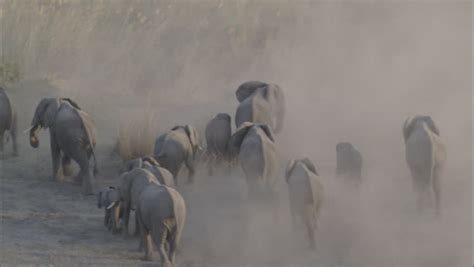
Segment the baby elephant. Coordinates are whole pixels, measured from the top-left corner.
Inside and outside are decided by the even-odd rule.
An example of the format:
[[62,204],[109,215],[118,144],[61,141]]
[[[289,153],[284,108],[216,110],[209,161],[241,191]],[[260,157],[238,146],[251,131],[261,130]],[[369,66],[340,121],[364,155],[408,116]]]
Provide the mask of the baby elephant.
[[184,225],[186,213],[186,208],[184,200],[180,194],[175,189],[155,183],[151,183],[141,193],[138,201],[136,214],[138,218],[138,222],[145,246],[145,255],[144,259],[148,261],[152,261],[153,242],[158,249],[160,256],[162,266],[171,266],[175,264],[175,256],[177,248]]
[[122,212],[120,200],[119,191],[115,187],[111,186],[104,190],[99,192],[98,199],[98,208],[104,207],[105,211],[104,216],[104,224],[110,232],[116,233],[120,231],[119,225],[119,221],[122,217]]
[[300,216],[307,229],[310,245],[313,250],[316,246],[315,239],[315,231],[317,228],[317,220],[319,216],[321,205],[323,201],[323,186],[312,162],[308,158],[292,160],[288,163],[285,175],[289,190],[290,205],[293,221],[293,225],[296,226],[296,219]]
[[336,145],[337,161],[336,177],[347,177],[351,182],[357,186],[361,183],[362,157],[360,153],[351,143],[347,142],[341,142]]

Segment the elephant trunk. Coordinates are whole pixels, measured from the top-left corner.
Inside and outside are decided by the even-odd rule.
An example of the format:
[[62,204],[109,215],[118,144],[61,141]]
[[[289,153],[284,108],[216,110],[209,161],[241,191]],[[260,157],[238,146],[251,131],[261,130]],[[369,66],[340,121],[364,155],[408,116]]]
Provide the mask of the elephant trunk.
[[39,140],[37,136],[38,131],[41,129],[41,128],[42,127],[37,124],[30,129],[30,144],[33,148],[37,148],[39,145]]

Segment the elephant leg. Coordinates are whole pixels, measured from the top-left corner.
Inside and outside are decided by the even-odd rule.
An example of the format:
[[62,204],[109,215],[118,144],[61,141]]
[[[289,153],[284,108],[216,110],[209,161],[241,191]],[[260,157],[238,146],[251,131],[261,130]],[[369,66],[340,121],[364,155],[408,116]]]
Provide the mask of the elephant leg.
[[209,153],[208,168],[208,172],[209,176],[213,176],[214,159],[214,153]]
[[168,231],[166,227],[163,223],[164,222],[161,222],[157,225],[152,227],[151,235],[153,240],[153,241],[158,249],[162,266],[166,266],[169,264],[169,260],[168,255],[165,248],[165,243],[167,239],[167,235]]
[[61,152],[52,135],[51,137],[51,142],[50,140],[52,158],[53,172],[53,180],[55,180],[59,182],[63,182],[64,180],[64,176],[62,171],[61,168],[60,162]]
[[0,151],[1,153],[4,149],[4,132],[1,132],[0,135]]
[[168,241],[167,239],[169,246],[169,259],[172,264],[176,263],[175,262],[175,259],[177,247],[177,226],[175,226],[172,232],[168,234]]
[[12,124],[10,131],[10,135],[12,140],[13,156],[15,156],[15,157],[19,155],[18,152],[17,134],[17,124],[16,119],[13,119]]
[[441,214],[441,191],[440,174],[440,169],[435,167],[433,171],[433,179],[432,183],[435,200],[436,217],[437,216],[439,217]]
[[190,157],[188,157],[185,162],[185,164],[188,169],[188,183],[192,184],[194,181],[195,170],[194,166],[194,162],[192,158]]
[[424,212],[426,207],[427,197],[427,193],[428,186],[424,172],[418,168],[411,168],[412,175],[413,179],[413,186],[416,194],[417,202],[417,206],[418,212]]
[[71,158],[67,156],[63,155],[62,159],[62,163],[63,171],[64,176],[71,176],[73,171],[72,172]]
[[91,172],[90,168],[89,159],[88,155],[86,151],[82,149],[79,149],[75,154],[73,157],[75,161],[79,164],[80,170],[78,176],[75,178],[78,180],[82,180],[82,186],[83,194],[88,195],[94,194],[94,190]]
[[141,229],[139,227],[139,214],[138,216],[137,212],[135,212],[135,226],[134,235],[135,237],[139,237],[140,231]]
[[122,232],[124,237],[127,237],[129,232],[128,228],[129,224],[130,210],[130,204],[126,202],[124,202],[124,206],[123,223],[123,230]]
[[[141,243],[144,243],[145,247],[145,253],[144,260],[147,261],[152,261],[153,257],[153,247],[150,233],[144,229],[142,236],[143,236]],[[140,246],[139,249],[141,250]]]
[[110,210],[105,209],[104,216],[104,227],[105,225],[108,229],[109,231],[110,229]]
[[307,231],[307,236],[308,234],[310,248],[314,250],[316,248],[315,235],[315,227],[314,223],[315,217],[314,219],[313,212],[309,209],[313,208],[310,206],[306,206],[303,213],[303,220],[305,224]]

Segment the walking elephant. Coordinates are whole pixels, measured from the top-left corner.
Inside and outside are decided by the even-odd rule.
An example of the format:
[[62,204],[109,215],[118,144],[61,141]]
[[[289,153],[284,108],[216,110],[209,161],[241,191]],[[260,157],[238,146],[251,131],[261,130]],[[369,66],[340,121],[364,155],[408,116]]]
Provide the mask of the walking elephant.
[[175,189],[155,183],[150,183],[143,191],[140,195],[138,202],[137,211],[138,222],[145,246],[145,260],[152,260],[153,244],[154,243],[160,255],[162,266],[173,266],[175,263],[175,257],[177,249],[184,226],[186,214],[186,206],[183,198]]
[[[97,169],[97,164],[94,152],[94,148],[96,143],[95,125],[92,119],[86,112],[82,111],[76,103],[70,99],[66,98],[43,98],[39,103],[34,114],[31,124],[30,133],[30,145],[35,148],[40,144],[36,133],[42,128],[49,128],[50,136],[50,143],[52,156],[53,178],[61,183],[64,179],[64,175],[68,176],[72,174],[71,158],[80,166],[80,173],[75,177],[75,181],[82,184],[83,194],[94,194],[94,188],[93,182]],[[94,159],[93,169],[90,162],[92,156]]]
[[434,196],[434,206],[437,216],[441,211],[441,183],[440,178],[447,156],[446,148],[440,136],[440,131],[430,116],[417,115],[409,118],[405,121],[403,128],[403,135],[405,143],[405,151],[406,161],[411,172],[414,188],[417,194],[418,209],[424,209],[427,207],[433,207],[433,194]]
[[232,136],[230,142],[230,147],[232,155],[238,156],[240,164],[246,176],[246,180],[248,187],[249,196],[253,198],[259,198],[263,197],[267,199],[273,197],[273,192],[275,181],[275,172],[277,165],[277,152],[273,136],[271,130],[267,125],[248,122],[244,122],[241,126]]
[[206,142],[207,144],[206,153],[209,160],[208,163],[209,173],[212,177],[213,171],[213,167],[218,164],[224,159],[229,161],[228,149],[227,148],[231,135],[231,118],[229,114],[223,113],[218,113],[214,118],[210,120],[206,127],[205,132]]
[[323,186],[317,173],[313,163],[308,158],[292,160],[287,164],[285,176],[289,191],[290,207],[293,220],[293,225],[296,226],[296,221],[299,217],[306,227],[310,244],[310,247],[314,249],[316,247],[315,236],[315,232],[317,228],[318,219],[323,201]]
[[268,125],[275,133],[279,133],[282,129],[283,125],[285,110],[285,103],[283,91],[277,84],[269,84],[258,81],[249,81],[240,85],[236,92],[236,96],[240,104],[237,109],[235,116],[236,128],[240,127],[245,121],[249,122],[260,123]]
[[[129,232],[129,221],[131,210],[136,210],[136,206],[138,202],[139,197],[142,192],[149,184],[154,182],[159,183],[156,177],[149,171],[145,169],[141,168],[135,168],[130,171],[122,174],[119,179],[119,192],[120,200],[123,206],[123,232],[124,236],[128,236]],[[138,229],[140,228],[136,227],[135,228],[134,236],[138,236]],[[136,226],[138,225],[138,218],[136,214],[135,215]]]
[[120,171],[120,173],[126,172],[130,171],[135,168],[142,168],[147,170],[151,172],[157,179],[159,183],[167,186],[174,187],[175,185],[173,175],[166,169],[160,166],[158,162],[152,157],[143,157],[141,158],[125,161]]
[[195,171],[195,162],[197,153],[202,149],[199,143],[199,135],[196,129],[189,125],[183,126],[176,126],[163,137],[159,137],[158,139],[162,138],[160,145],[160,149],[154,149],[154,151],[159,151],[159,154],[154,156],[160,165],[170,171],[175,180],[175,184],[177,184],[177,176],[183,163],[185,164],[189,171],[188,178],[188,182],[193,182]]
[[362,158],[360,153],[351,143],[347,142],[341,142],[336,145],[336,151],[337,159],[336,176],[346,178],[348,182],[354,184],[357,188],[361,182]]
[[14,105],[4,89],[0,86],[0,152],[3,152],[4,148],[4,139],[5,141],[4,135],[7,130],[11,138],[13,151],[13,156],[18,156],[17,131],[17,122],[15,106]]
[[114,233],[118,233],[120,229],[119,222],[122,217],[123,213],[122,206],[120,202],[120,198],[119,191],[115,187],[111,186],[106,189],[99,192],[98,197],[98,208],[104,208],[104,224],[108,230]]

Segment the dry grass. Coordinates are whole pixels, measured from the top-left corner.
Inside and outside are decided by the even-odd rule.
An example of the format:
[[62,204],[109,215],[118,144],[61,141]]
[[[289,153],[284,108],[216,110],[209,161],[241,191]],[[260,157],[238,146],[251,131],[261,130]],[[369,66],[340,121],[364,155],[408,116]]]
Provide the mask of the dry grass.
[[119,129],[118,138],[115,150],[123,161],[140,157],[152,155],[155,139],[157,135],[156,118],[155,114],[152,112],[144,112],[139,116],[129,120],[121,124]]

